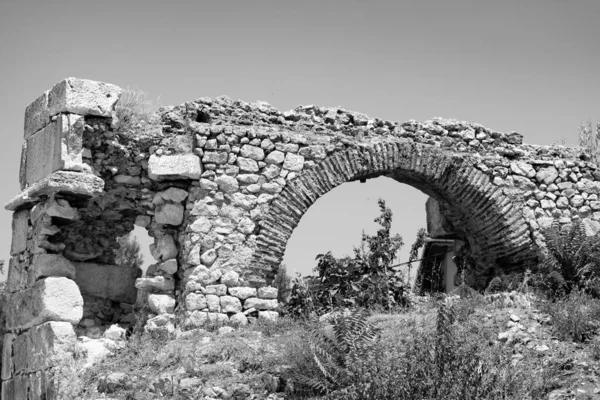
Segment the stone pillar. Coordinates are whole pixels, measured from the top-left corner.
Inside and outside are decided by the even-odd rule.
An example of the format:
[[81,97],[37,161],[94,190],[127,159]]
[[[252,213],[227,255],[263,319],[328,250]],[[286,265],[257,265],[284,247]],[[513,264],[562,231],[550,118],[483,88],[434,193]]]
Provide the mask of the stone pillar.
[[49,373],[61,355],[72,350],[76,337],[73,326],[80,322],[83,312],[83,300],[75,280],[75,266],[61,254],[65,244],[51,238],[61,232],[58,221],[62,227],[79,218],[78,209],[70,203],[79,198],[89,198],[102,192],[104,181],[89,173],[89,169],[82,161],[82,142],[86,115],[112,118],[115,104],[119,98],[121,91],[117,86],[79,79],[69,78],[60,82],[29,105],[25,111],[24,134],[19,178],[22,192],[5,207],[13,212],[11,255],[9,264],[7,286],[8,297],[3,309],[6,316],[1,375],[3,399],[56,398],[53,381]]

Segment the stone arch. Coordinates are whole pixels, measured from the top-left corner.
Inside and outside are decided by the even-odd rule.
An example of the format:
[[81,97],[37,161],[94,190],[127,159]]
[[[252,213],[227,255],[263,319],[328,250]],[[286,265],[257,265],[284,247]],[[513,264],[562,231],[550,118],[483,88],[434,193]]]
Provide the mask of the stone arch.
[[468,157],[463,154],[450,153],[434,146],[425,145],[406,140],[361,145],[333,153],[295,177],[272,203],[266,216],[260,223],[260,230],[256,240],[257,248],[251,264],[253,273],[271,279],[283,256],[288,239],[304,214],[318,198],[342,183],[382,176],[388,176],[399,182],[410,185],[449,206],[454,224],[461,227],[460,231],[476,251],[476,256],[481,263],[493,262],[507,269],[530,264],[536,259],[535,246],[531,238],[528,224],[523,216],[521,203],[516,196],[507,196],[501,187],[493,185],[490,177],[474,167]]

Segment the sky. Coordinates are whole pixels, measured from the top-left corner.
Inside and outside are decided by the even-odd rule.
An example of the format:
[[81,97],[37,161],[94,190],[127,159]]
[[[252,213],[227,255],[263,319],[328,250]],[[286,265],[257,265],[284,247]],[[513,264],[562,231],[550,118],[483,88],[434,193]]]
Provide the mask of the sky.
[[[476,122],[498,131],[516,131],[524,135],[525,142],[539,144],[576,143],[578,124],[585,119],[600,120],[600,0],[472,0],[364,1],[346,0],[160,1],[152,0],[54,1],[0,0],[0,118],[3,122],[4,142],[0,149],[0,183],[3,205],[19,192],[18,175],[24,108],[45,90],[66,77],[86,78],[141,90],[168,106],[205,96],[214,97],[224,94],[236,99],[265,101],[283,111],[304,104],[342,107],[384,119],[398,121],[443,117]],[[311,273],[316,255],[331,249],[336,256],[348,255],[360,241],[361,230],[376,231],[377,198],[384,198],[394,213],[393,231],[402,234],[405,244],[398,260],[405,260],[418,228],[425,225],[425,195],[411,187],[383,178],[363,183],[346,183],[326,194],[307,211],[289,242],[284,261],[290,272]],[[0,212],[0,257],[8,264],[11,235],[11,212]]]

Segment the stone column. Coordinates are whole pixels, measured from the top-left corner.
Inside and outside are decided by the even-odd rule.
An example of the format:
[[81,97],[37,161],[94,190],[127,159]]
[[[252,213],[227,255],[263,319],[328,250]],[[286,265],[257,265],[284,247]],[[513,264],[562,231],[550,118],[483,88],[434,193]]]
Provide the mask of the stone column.
[[11,257],[9,264],[7,286],[8,297],[3,309],[6,317],[3,342],[1,379],[3,399],[56,398],[53,381],[49,373],[61,354],[72,350],[76,337],[73,326],[80,322],[83,311],[83,300],[75,280],[76,271],[74,265],[61,254],[65,245],[51,238],[61,230],[56,221],[66,224],[79,218],[77,208],[70,203],[80,198],[89,198],[103,192],[104,180],[89,173],[89,168],[82,162],[84,118],[90,116],[112,118],[115,105],[122,91],[113,85],[79,79],[69,78],[58,83],[50,90],[45,92],[28,106],[25,112],[24,132],[19,179],[22,192],[5,207],[13,212]]

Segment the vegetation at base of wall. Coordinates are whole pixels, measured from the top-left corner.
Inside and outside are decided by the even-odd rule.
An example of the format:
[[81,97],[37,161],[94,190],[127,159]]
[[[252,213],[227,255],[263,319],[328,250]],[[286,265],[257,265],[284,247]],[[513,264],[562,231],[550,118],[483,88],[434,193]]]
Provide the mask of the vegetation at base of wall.
[[585,227],[582,221],[578,219],[563,227],[556,220],[547,228],[543,230],[547,248],[541,255],[541,261],[538,267],[534,281],[537,288],[549,298],[553,299],[565,297],[574,290],[582,290],[597,297],[600,296],[600,235],[587,236]]
[[566,296],[552,301],[545,301],[541,302],[540,309],[549,315],[553,324],[553,330],[556,336],[561,340],[570,340],[576,342],[584,342],[590,340],[596,335],[600,333],[600,301],[591,297],[591,296],[583,291],[575,289]]
[[587,122],[582,122],[578,127],[578,144],[586,149],[590,155],[593,161],[598,165],[600,165],[600,142],[599,138],[600,132],[600,123],[596,124],[596,131],[594,134],[594,128],[591,120],[585,121]]
[[360,247],[355,247],[353,257],[336,258],[329,252],[316,256],[318,277],[304,279],[298,278],[294,280],[287,311],[296,316],[308,316],[311,312],[322,313],[341,307],[359,307],[368,308],[379,307],[387,310],[408,305],[408,294],[409,288],[402,273],[391,267],[396,255],[403,244],[402,237],[398,235],[391,235],[392,212],[386,205],[384,199],[379,199],[378,203],[381,213],[375,220],[380,226],[375,235],[368,235],[363,232]]
[[277,288],[278,292],[278,299],[277,299],[279,303],[286,303],[288,300],[291,293],[292,287],[292,278],[287,273],[287,266],[283,263],[279,265],[277,273],[274,280],[272,284],[273,287]]

